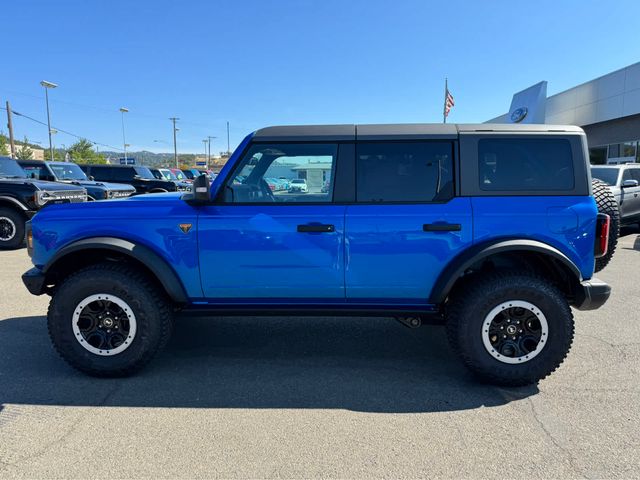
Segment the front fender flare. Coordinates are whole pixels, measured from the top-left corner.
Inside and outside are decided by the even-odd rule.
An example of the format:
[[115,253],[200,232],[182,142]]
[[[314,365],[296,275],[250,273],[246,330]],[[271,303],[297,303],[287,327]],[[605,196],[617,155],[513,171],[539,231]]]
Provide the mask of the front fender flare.
[[527,239],[507,239],[475,245],[454,258],[439,275],[435,283],[429,298],[429,304],[440,304],[445,301],[456,281],[474,264],[483,259],[499,253],[510,252],[537,252],[550,256],[565,266],[575,277],[578,284],[583,280],[579,268],[565,255],[557,249],[545,243]]
[[141,262],[151,271],[173,301],[179,303],[188,303],[188,298],[182,283],[173,268],[159,255],[149,247],[116,237],[94,237],[76,241],[65,246],[57,252],[53,256],[41,270],[45,275],[60,261],[65,257],[70,254],[84,250],[97,249],[104,249],[120,253]]

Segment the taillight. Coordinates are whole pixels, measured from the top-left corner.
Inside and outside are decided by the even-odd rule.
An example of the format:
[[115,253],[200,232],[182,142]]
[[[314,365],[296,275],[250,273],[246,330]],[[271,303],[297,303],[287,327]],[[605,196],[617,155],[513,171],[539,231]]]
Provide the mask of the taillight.
[[596,228],[596,239],[594,251],[595,257],[598,258],[603,256],[607,254],[608,248],[609,237],[610,229],[610,217],[606,214],[598,213],[597,217]]

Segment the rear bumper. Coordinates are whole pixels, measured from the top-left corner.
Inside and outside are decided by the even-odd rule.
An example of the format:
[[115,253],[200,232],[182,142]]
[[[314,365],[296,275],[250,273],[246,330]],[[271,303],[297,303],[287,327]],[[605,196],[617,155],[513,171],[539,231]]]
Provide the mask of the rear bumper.
[[580,310],[593,310],[602,306],[609,298],[611,291],[611,287],[604,282],[596,278],[590,278],[592,279],[581,282],[579,290],[576,295],[574,307]]
[[41,295],[46,292],[45,280],[45,276],[43,272],[39,269],[34,267],[26,272],[22,275],[22,280],[24,284],[30,293],[34,295]]

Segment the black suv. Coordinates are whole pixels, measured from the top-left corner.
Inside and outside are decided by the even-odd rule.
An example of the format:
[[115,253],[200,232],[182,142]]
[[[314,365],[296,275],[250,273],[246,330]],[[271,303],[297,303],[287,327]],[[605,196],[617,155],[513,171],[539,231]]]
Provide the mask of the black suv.
[[99,181],[125,183],[135,187],[137,194],[183,191],[189,190],[177,186],[174,182],[156,179],[148,168],[143,166],[97,165],[80,165],[80,168],[88,175]]
[[29,178],[27,174],[14,159],[7,157],[0,157],[0,249],[13,249],[22,245],[25,237],[25,224],[38,210],[47,205],[54,204],[86,201],[87,193],[85,189],[79,186],[45,181]]
[[17,161],[30,177],[43,180],[74,184],[83,187],[87,190],[88,198],[89,201],[119,198],[124,198],[136,193],[136,190],[131,185],[114,183],[97,182],[86,177],[87,176],[77,164],[70,162],[48,162],[37,160],[19,160]]

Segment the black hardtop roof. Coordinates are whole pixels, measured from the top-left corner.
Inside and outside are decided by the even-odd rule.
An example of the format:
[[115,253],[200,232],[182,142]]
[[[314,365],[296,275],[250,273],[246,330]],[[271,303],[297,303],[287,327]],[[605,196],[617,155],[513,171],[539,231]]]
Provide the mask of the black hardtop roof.
[[273,126],[260,129],[255,132],[253,138],[258,141],[278,141],[351,140],[422,139],[455,139],[461,133],[487,132],[524,133],[540,133],[553,132],[584,133],[580,127],[564,125],[520,124],[426,124],[365,124],[313,125]]

